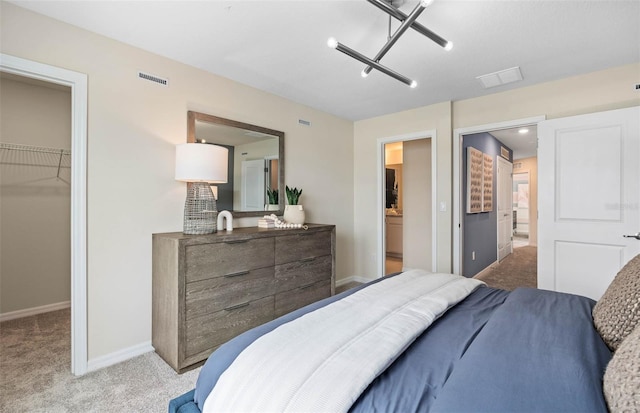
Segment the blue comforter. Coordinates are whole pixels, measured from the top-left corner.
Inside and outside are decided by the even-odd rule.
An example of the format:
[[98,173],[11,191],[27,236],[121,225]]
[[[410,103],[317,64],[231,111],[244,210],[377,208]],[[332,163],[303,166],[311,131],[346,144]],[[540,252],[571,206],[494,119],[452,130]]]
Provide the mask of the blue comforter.
[[[519,289],[511,293],[483,286],[449,310],[421,336],[381,375],[371,383],[352,408],[352,412],[490,411],[495,412],[545,411],[606,412],[601,386],[601,379],[611,354],[593,327],[590,313],[595,302],[584,297],[532,289]],[[209,359],[200,373],[193,402],[188,406],[175,403],[172,411],[198,411],[220,375],[243,349],[257,338],[282,324],[349,294],[352,290],[299,310],[243,334],[220,347]]]

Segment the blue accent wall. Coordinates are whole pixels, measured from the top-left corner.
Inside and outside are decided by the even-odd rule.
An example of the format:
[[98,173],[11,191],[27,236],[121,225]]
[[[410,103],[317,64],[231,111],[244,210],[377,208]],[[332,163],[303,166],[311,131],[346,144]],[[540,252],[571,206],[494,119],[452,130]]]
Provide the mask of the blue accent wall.
[[[497,158],[501,152],[501,147],[507,148],[509,152],[509,162],[512,162],[512,150],[504,145],[489,133],[480,133],[463,136],[462,150],[462,210],[464,214],[463,221],[463,276],[472,277],[493,263],[497,260]],[[467,186],[467,147],[472,147],[490,155],[494,161],[493,176],[493,211],[487,212],[468,214],[466,202]],[[471,259],[473,251],[475,251],[475,260]]]

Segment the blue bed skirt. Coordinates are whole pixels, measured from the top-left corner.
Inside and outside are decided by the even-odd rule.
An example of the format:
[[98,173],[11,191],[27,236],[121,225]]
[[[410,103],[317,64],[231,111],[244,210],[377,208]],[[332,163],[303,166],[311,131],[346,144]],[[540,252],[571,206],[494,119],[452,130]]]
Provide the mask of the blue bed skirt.
[[168,411],[170,413],[201,413],[194,400],[195,389],[194,389],[170,401]]

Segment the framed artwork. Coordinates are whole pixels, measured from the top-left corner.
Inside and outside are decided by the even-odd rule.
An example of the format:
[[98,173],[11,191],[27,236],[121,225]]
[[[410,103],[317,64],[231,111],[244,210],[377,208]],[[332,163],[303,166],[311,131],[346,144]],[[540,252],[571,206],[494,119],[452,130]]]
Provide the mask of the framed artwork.
[[477,213],[482,212],[483,202],[483,153],[480,151],[472,147],[467,147],[467,213]]
[[487,154],[483,154],[483,173],[482,196],[482,212],[489,212],[493,210],[493,161],[492,156]]

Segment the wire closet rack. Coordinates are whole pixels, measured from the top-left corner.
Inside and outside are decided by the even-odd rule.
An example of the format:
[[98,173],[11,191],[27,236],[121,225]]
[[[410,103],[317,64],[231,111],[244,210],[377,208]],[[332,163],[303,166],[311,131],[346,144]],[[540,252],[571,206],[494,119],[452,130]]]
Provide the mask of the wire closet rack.
[[71,174],[71,150],[65,149],[35,146],[0,142],[0,166],[2,166],[2,175],[6,177],[13,177],[25,179],[30,182],[48,179],[55,179],[63,182],[69,185]]

